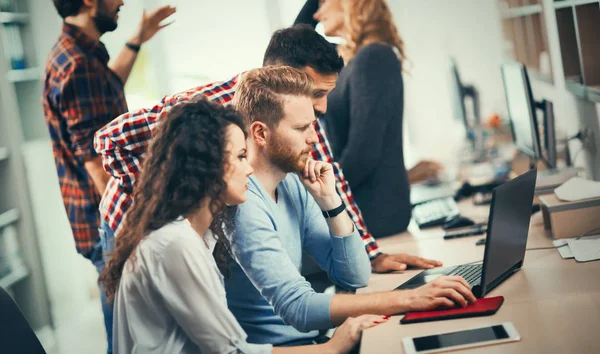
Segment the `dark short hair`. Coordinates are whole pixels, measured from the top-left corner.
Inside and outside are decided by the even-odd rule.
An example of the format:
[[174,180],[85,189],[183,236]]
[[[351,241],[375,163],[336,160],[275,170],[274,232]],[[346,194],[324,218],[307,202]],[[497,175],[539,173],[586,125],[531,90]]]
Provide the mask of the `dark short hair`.
[[83,0],[53,0],[54,5],[59,15],[64,19],[69,16],[77,15],[83,5]]
[[299,69],[309,66],[319,73],[327,75],[339,73],[345,64],[337,52],[336,47],[315,31],[310,25],[300,24],[294,26],[276,31],[272,36],[264,55],[263,66],[274,65],[284,65],[293,67]]

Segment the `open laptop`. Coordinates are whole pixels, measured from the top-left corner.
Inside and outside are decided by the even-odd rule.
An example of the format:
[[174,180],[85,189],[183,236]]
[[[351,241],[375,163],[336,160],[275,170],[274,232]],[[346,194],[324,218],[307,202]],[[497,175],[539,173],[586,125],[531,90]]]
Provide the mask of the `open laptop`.
[[497,187],[493,191],[491,206],[488,222],[488,231],[483,264],[473,265],[464,265],[426,270],[418,274],[405,283],[401,285],[396,289],[410,289],[418,287],[432,281],[440,275],[461,275],[471,284],[474,295],[479,298],[483,298],[487,293],[521,268],[524,260],[537,174],[537,170],[533,169]]

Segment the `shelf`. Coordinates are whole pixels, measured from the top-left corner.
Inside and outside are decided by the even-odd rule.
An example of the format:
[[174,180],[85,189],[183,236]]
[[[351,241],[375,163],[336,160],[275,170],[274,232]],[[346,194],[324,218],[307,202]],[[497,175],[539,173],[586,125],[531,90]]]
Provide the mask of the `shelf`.
[[587,97],[587,91],[586,87],[582,84],[577,82],[570,81],[566,81],[565,84],[567,90],[577,97],[584,99],[588,98]]
[[29,15],[26,13],[20,13],[4,12],[0,12],[0,23],[8,24],[13,23],[21,23],[19,24],[27,23],[29,20]]
[[30,68],[18,70],[11,70],[7,72],[6,76],[8,81],[15,83],[16,82],[23,82],[28,81],[41,80],[42,75],[38,67],[34,67]]
[[564,1],[556,2],[554,3],[554,7],[555,9],[559,9],[574,6],[592,4],[599,4],[600,2],[599,0],[572,0],[568,1]]
[[595,102],[600,103],[600,86],[597,86],[593,87],[588,87],[587,90],[587,98],[591,101]]
[[15,269],[14,269],[4,277],[0,278],[0,287],[1,287],[5,289],[10,287],[14,284],[23,279],[29,275],[29,271],[23,266],[21,266]]
[[0,161],[2,161],[8,159],[9,155],[9,152],[8,148],[4,147],[0,147]]
[[597,87],[600,83],[600,48],[598,44],[598,35],[600,32],[600,4],[593,4],[581,5],[574,8],[577,20],[578,38],[584,86],[592,87]]
[[538,4],[539,5],[533,5],[525,6],[514,8],[507,8],[504,12],[504,18],[509,19],[527,16],[535,14],[542,14],[542,6]]
[[5,227],[16,222],[19,218],[19,211],[16,209],[11,209],[7,211],[0,214],[0,229]]

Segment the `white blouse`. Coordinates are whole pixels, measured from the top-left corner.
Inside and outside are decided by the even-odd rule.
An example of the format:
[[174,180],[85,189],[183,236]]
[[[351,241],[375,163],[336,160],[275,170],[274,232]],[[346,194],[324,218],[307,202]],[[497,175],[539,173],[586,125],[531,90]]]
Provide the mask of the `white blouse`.
[[219,271],[212,255],[215,243],[212,234],[208,233],[205,238],[207,245],[186,220],[182,218],[148,235],[139,245],[135,253],[136,259],[133,267],[130,259],[126,262],[115,299],[113,330],[113,350],[116,354],[133,353],[272,353],[272,346],[246,343],[247,336],[227,307],[222,275]]

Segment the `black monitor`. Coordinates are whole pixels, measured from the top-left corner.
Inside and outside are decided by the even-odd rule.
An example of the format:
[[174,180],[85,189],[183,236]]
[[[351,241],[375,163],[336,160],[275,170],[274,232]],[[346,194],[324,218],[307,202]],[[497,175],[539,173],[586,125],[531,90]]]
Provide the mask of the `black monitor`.
[[[477,134],[480,125],[479,98],[478,93],[474,86],[470,85],[464,85],[461,81],[455,60],[450,57],[450,64],[449,68],[451,97],[454,114],[454,118],[462,122],[466,130],[467,137],[471,142],[474,148],[476,148],[478,139]],[[473,106],[473,117],[469,118],[466,108],[465,102],[467,98],[470,98]]]
[[[516,62],[510,62],[502,65],[501,69],[503,80],[513,138],[515,144],[520,150],[531,158],[533,162],[542,161],[551,169],[556,167],[556,146],[554,124],[553,107],[551,102],[544,100],[537,102],[534,99],[526,68],[523,64]],[[547,156],[544,159],[536,111],[538,109],[544,113],[544,141],[543,141]]]

